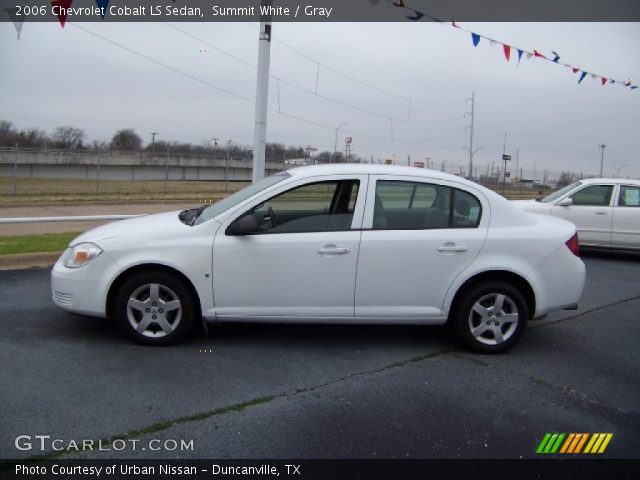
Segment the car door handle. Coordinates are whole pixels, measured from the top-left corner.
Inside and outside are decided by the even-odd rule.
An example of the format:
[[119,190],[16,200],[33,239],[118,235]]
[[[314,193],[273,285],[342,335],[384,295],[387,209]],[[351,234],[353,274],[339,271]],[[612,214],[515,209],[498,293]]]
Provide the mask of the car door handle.
[[596,211],[595,214],[598,215],[605,215],[608,213],[605,211]]
[[327,245],[317,250],[318,255],[319,254],[345,254],[349,253],[349,249],[345,247],[338,247],[334,245]]
[[449,253],[462,252],[467,251],[467,247],[453,244],[454,243],[447,243],[437,248],[439,249],[436,249],[440,252]]

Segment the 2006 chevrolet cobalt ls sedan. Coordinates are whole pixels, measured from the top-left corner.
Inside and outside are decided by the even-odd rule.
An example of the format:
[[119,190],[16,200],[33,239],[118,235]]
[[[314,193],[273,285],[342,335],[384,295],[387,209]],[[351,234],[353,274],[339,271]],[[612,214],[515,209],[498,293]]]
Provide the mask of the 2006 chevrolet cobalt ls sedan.
[[575,307],[584,289],[585,267],[579,258],[575,226],[563,220],[526,213],[491,191],[465,179],[434,171],[405,167],[347,164],[300,167],[271,176],[211,205],[195,209],[130,219],[99,227],[75,238],[51,271],[53,301],[68,312],[112,318],[134,339],[145,344],[163,345],[181,340],[201,319],[212,322],[236,321],[451,324],[461,341],[476,352],[497,353],[514,346],[526,328],[528,320],[556,310]]

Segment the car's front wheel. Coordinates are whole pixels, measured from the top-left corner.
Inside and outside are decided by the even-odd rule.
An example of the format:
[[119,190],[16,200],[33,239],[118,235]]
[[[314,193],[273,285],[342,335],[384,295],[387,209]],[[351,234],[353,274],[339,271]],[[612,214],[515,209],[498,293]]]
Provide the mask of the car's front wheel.
[[518,289],[505,282],[499,281],[493,281],[474,285],[461,295],[461,299],[454,310],[452,319],[454,328],[458,337],[465,346],[479,353],[501,353],[512,347],[520,338],[527,326],[529,315],[527,304],[523,296]]
[[116,298],[114,311],[116,320],[122,330],[139,343],[150,345],[166,345],[176,343],[185,337],[192,329],[195,322],[195,302],[191,293],[181,280],[163,271],[148,271],[135,274],[125,281],[119,290]]

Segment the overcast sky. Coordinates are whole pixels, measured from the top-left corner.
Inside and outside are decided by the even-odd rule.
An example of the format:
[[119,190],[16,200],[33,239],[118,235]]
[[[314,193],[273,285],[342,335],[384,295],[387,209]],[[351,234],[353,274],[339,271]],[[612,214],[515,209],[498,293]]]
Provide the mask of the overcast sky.
[[[587,175],[599,173],[600,155],[598,144],[606,143],[604,175],[612,176],[622,164],[621,176],[640,177],[640,91],[585,79],[580,86],[571,70],[536,59],[506,62],[501,49],[484,40],[474,49],[470,35],[445,24],[404,22],[400,23],[277,23],[273,28],[267,141],[334,151],[335,127],[344,123],[338,137],[338,149],[344,148],[344,136],[353,136],[353,151],[364,158],[395,158],[398,164],[431,158],[435,165],[468,169],[468,132],[470,103],[464,101],[475,91],[476,100],[475,165],[483,174],[492,161],[500,162],[505,131],[507,135],[506,153],[519,154],[520,166],[542,178],[542,171],[567,169]],[[63,29],[52,23],[25,23],[19,42],[12,23],[0,23],[0,119],[12,120],[18,128],[39,127],[51,132],[58,125],[72,125],[85,129],[88,138],[109,141],[115,130],[131,127],[148,143],[151,131],[160,132],[157,138],[198,143],[216,138],[252,146],[253,137],[255,85],[258,36],[257,23],[219,23],[69,24]],[[640,24],[510,23],[460,23],[465,28],[530,51],[537,50],[549,56],[556,50],[562,61],[611,78],[640,82]],[[81,28],[123,45],[126,49],[85,32]],[[225,56],[211,47],[222,49],[242,61]],[[166,65],[136,55],[127,48]]]

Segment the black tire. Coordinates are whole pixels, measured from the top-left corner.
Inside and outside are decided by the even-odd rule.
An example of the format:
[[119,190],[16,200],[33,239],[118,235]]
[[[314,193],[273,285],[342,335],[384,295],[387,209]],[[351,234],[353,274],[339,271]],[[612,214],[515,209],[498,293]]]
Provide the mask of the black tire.
[[124,332],[138,343],[157,346],[174,344],[182,340],[193,330],[197,309],[196,300],[189,289],[182,280],[167,272],[150,270],[143,272],[136,273],[124,282],[117,293],[113,312],[117,324]]
[[462,294],[453,311],[452,326],[457,337],[469,350],[485,354],[495,354],[505,352],[516,344],[526,329],[530,315],[526,301],[520,291],[513,286],[503,281],[493,280],[472,285]]

